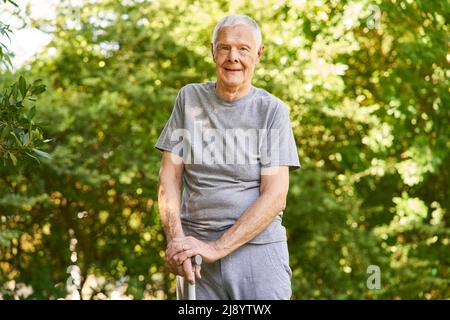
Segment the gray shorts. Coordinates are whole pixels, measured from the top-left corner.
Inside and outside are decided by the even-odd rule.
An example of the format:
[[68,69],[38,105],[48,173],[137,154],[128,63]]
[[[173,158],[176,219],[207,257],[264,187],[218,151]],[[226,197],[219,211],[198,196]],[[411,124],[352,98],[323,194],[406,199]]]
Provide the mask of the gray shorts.
[[247,244],[239,248],[227,256],[211,264],[203,263],[201,271],[202,279],[196,279],[196,299],[201,300],[289,300],[291,296],[291,282],[292,272],[289,265],[289,256],[287,242],[276,242],[265,244]]

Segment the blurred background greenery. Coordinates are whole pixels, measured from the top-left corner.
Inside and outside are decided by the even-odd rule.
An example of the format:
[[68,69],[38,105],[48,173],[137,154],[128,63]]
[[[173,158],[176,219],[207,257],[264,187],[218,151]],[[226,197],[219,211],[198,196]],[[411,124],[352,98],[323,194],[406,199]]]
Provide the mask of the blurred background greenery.
[[[273,93],[288,104],[302,167],[291,174],[289,198],[283,221],[288,231],[293,279],[293,299],[449,299],[449,116],[449,1],[410,0],[344,1],[307,0],[281,1],[141,1],[135,0],[61,1],[52,15],[35,19],[9,1],[2,0],[0,10],[8,10],[23,18],[27,25],[51,35],[51,40],[40,53],[19,68],[11,68],[5,35],[14,38],[5,24],[0,24],[3,66],[0,71],[0,265],[0,297],[4,299],[114,298],[149,299],[174,299],[174,278],[163,266],[165,241],[158,215],[156,188],[161,153],[152,147],[170,114],[178,90],[187,83],[214,80],[215,73],[209,47],[213,27],[224,15],[237,12],[251,15],[262,27],[265,54],[255,73],[254,84]],[[381,270],[381,288],[372,290],[367,287],[367,267],[376,264]]]

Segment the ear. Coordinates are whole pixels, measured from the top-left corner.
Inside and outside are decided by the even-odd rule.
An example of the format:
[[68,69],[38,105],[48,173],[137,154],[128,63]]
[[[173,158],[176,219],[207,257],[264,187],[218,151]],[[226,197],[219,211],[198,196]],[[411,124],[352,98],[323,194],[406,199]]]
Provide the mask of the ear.
[[263,52],[264,50],[264,45],[261,45],[257,52],[257,59],[256,63],[259,63],[261,61]]

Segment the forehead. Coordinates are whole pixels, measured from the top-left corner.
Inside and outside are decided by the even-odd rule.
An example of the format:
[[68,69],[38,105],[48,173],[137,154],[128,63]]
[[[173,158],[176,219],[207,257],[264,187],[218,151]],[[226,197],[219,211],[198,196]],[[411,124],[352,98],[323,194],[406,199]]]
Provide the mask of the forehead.
[[238,24],[240,25],[222,27],[219,31],[216,42],[218,44],[240,44],[255,45],[255,41],[253,33],[253,29],[249,26],[244,24]]

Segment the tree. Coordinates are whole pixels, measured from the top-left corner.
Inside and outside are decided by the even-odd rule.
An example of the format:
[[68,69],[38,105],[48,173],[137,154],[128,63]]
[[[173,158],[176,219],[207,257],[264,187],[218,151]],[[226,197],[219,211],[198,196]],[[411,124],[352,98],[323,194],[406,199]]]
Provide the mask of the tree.
[[[31,166],[30,160],[39,162],[42,157],[48,158],[48,154],[39,148],[50,140],[44,140],[42,133],[42,129],[33,120],[37,109],[33,103],[38,95],[45,91],[45,85],[42,84],[40,79],[36,80],[32,84],[27,83],[26,77],[20,76],[18,80],[0,93],[0,158],[2,163],[0,164],[2,173],[14,171],[15,174],[27,166]],[[12,227],[5,223],[7,217],[2,215],[0,230],[0,253],[4,252],[6,248],[10,248],[12,243],[17,240],[21,233],[19,229]],[[0,42],[0,67],[5,66],[8,72],[12,66],[10,55],[5,44]],[[0,21],[0,34],[8,39],[11,32],[11,28]],[[2,196],[0,202],[7,202],[17,195],[2,192]],[[17,7],[17,4],[9,0],[3,0],[3,3],[9,3]],[[5,71],[1,78],[10,80]],[[14,166],[14,170],[4,170],[12,164]]]
[[[9,168],[0,175],[0,218],[5,229],[20,231],[0,256],[0,280],[3,297],[18,296],[20,282],[34,289],[26,298],[57,298],[80,291],[83,298],[102,299],[124,283],[127,295],[134,298],[174,298],[174,278],[163,265],[164,237],[157,211],[156,188],[160,154],[153,146],[171,112],[177,92],[184,84],[214,79],[214,66],[208,49],[212,30],[221,17],[232,12],[246,12],[260,23],[266,48],[263,60],[256,70],[255,85],[267,89],[289,105],[302,168],[291,175],[290,191],[284,218],[288,233],[293,274],[293,298],[421,298],[448,298],[448,181],[448,82],[446,78],[448,27],[445,20],[450,10],[445,2],[416,1],[411,3],[394,1],[286,2],[275,1],[230,3],[225,1],[195,2],[173,0],[161,2],[126,2],[107,1],[81,6],[59,6],[56,20],[35,21],[35,26],[53,34],[53,39],[40,59],[31,65],[31,72],[48,80],[49,90],[42,95],[38,120],[51,124],[44,129],[44,135],[56,138],[50,149],[53,158],[43,160],[40,171],[27,170],[18,175]],[[381,290],[367,288],[370,266],[377,266],[381,273]]]

